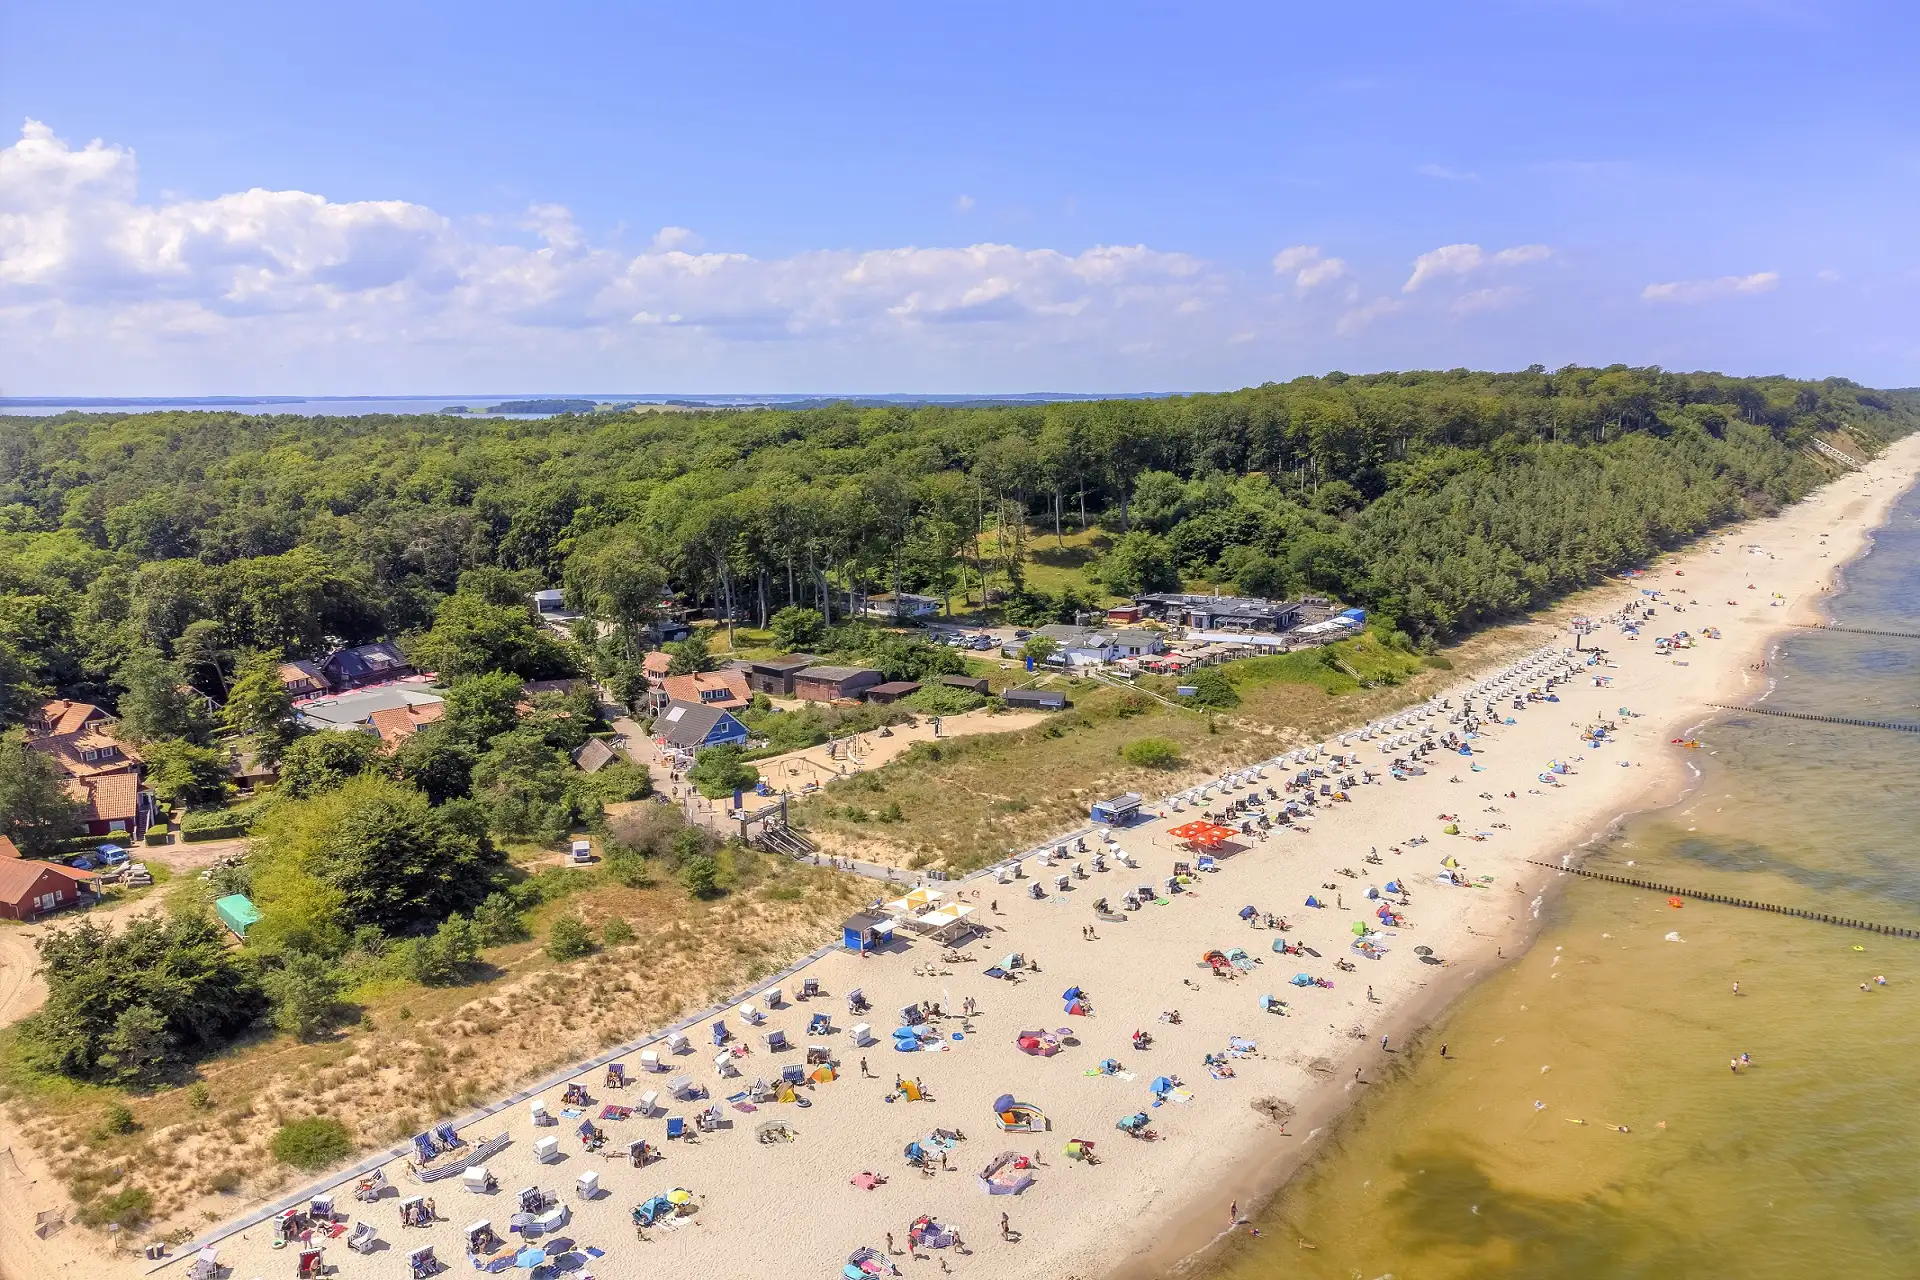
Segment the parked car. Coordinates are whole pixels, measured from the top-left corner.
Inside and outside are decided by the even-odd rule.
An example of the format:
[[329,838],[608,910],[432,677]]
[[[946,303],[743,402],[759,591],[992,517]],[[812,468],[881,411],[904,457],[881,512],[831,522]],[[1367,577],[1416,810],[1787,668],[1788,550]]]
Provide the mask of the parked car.
[[126,849],[116,844],[110,843],[104,843],[96,848],[94,855],[102,866],[113,866],[125,863],[129,860],[129,855]]
[[1015,639],[1022,640],[1029,638],[1032,634],[1031,629],[1017,628],[1013,633]]

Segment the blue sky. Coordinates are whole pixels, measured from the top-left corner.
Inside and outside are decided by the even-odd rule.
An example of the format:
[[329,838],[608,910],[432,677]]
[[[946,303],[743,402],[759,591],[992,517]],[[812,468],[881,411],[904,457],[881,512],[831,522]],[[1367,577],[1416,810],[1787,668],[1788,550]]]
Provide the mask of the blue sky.
[[1149,390],[1219,388],[1325,370],[1625,362],[1920,383],[1920,81],[1909,65],[1920,25],[1909,5],[1708,0],[1307,5],[359,5],[92,4],[0,6],[0,394]]

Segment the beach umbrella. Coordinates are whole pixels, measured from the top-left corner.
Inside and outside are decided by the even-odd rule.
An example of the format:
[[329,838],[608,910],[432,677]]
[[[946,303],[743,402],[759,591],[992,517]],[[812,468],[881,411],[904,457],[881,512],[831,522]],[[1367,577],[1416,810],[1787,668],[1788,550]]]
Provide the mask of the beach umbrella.
[[683,1188],[675,1188],[667,1193],[667,1198],[669,1202],[677,1206],[681,1206],[691,1202],[693,1193]]
[[1433,954],[1432,948],[1428,946],[1423,945],[1414,947],[1415,953],[1424,956]]
[[1368,931],[1368,926],[1362,921],[1355,921],[1352,927],[1352,932],[1356,935],[1365,935]]
[[545,1250],[533,1247],[529,1247],[521,1250],[515,1257],[514,1264],[517,1268],[530,1269],[543,1265],[547,1260],[547,1255]]

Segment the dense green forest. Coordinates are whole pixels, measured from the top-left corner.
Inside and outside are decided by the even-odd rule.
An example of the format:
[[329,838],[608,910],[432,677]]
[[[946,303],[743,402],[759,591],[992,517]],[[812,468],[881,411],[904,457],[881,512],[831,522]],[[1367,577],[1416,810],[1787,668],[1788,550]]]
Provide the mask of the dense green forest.
[[[583,776],[567,759],[598,722],[587,694],[522,697],[521,681],[582,672],[630,696],[664,600],[768,630],[780,647],[854,651],[899,678],[956,668],[954,653],[845,623],[852,590],[918,590],[1029,622],[1069,615],[1080,600],[1202,581],[1267,596],[1317,590],[1369,608],[1379,635],[1402,648],[1447,639],[1638,561],[1683,536],[1796,499],[1834,470],[1808,447],[1817,432],[1864,453],[1920,425],[1920,397],[1831,380],[1748,379],[1618,368],[1313,377],[1221,395],[990,407],[839,406],[684,413],[646,410],[485,422],[442,415],[321,418],[193,412],[0,418],[0,727],[54,693],[108,704],[148,762],[147,782],[166,801],[217,806],[227,798],[226,749],[237,742],[280,766],[282,783],[253,813],[254,857],[215,878],[214,890],[251,892],[263,911],[242,961],[210,951],[206,930],[182,924],[116,940],[86,931],[48,953],[57,997],[26,1032],[30,1061],[69,1075],[148,1079],[231,1029],[205,1011],[271,1009],[289,1031],[321,1026],[341,989],[385,975],[427,983],[458,980],[485,947],[518,937],[541,884],[512,872],[499,841],[556,839],[647,785],[632,765]],[[446,717],[387,753],[370,736],[296,732],[277,662],[387,636],[448,686]],[[0,823],[29,853],[51,849],[68,828],[58,781],[15,732],[0,741]],[[121,982],[107,998],[76,978],[110,949],[158,951],[195,980],[161,993]],[[586,620],[568,643],[536,627],[526,593],[557,583]],[[1049,592],[1028,577],[1072,536],[1099,555]],[[620,856],[665,856],[711,892],[711,863],[695,835]],[[676,671],[710,665],[703,632],[675,655]]]
[[1059,533],[1101,522],[1117,539],[1090,575],[1114,593],[1172,585],[1185,574],[1268,594],[1315,588],[1367,606],[1416,638],[1451,636],[1645,556],[1674,538],[1796,498],[1827,473],[1803,446],[1813,432],[1844,432],[1865,451],[1920,424],[1920,399],[1835,380],[1743,379],[1620,367],[1494,374],[1459,372],[1316,377],[1220,395],[985,408],[890,407],[607,414],[483,422],[441,416],[321,418],[190,412],[0,418],[0,720],[15,722],[28,700],[50,690],[116,702],[119,665],[138,648],[189,664],[189,678],[219,699],[232,655],[254,650],[311,657],[335,641],[417,635],[436,661],[546,675],[569,659],[501,621],[525,585],[564,584],[574,606],[615,625],[616,637],[589,660],[610,668],[636,660],[662,589],[760,625],[786,604],[843,612],[849,584],[979,596],[983,584],[1022,603],[1025,554]]

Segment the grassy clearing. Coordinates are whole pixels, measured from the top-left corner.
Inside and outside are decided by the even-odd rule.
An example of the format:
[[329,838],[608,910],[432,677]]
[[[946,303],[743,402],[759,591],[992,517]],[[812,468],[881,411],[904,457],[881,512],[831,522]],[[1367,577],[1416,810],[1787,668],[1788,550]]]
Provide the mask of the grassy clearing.
[[[25,1143],[44,1155],[91,1222],[134,1213],[154,1219],[154,1233],[178,1238],[231,1213],[233,1194],[265,1195],[301,1176],[274,1154],[273,1140],[284,1126],[322,1116],[340,1122],[357,1151],[387,1144],[502,1094],[526,1079],[584,1057],[719,998],[818,945],[836,920],[871,896],[865,881],[743,850],[719,852],[719,883],[732,892],[711,902],[692,899],[665,867],[636,888],[601,870],[539,872],[555,889],[530,914],[532,940],[486,951],[480,982],[440,988],[388,980],[346,993],[360,1016],[336,1033],[311,1043],[266,1034],[233,1047],[172,1087],[142,1093],[90,1086],[30,1072],[20,1061],[15,1031],[0,1032],[0,1097],[14,1112]],[[543,940],[562,913],[581,918],[597,941],[615,920],[633,932],[633,942],[597,948],[584,959],[559,964],[546,957]],[[106,1122],[115,1104],[132,1112],[133,1131],[121,1134]]]
[[[1155,797],[1195,780],[1431,695],[1468,673],[1535,645],[1538,636],[1516,631],[1477,638],[1449,652],[1446,669],[1366,637],[1321,650],[1228,664],[1242,704],[1232,712],[1208,713],[1165,705],[1148,692],[1172,693],[1173,681],[1154,681],[1137,692],[1055,674],[1040,683],[1067,690],[1072,707],[1029,729],[919,745],[879,770],[835,781],[796,808],[798,819],[833,850],[909,867],[963,871],[987,864],[1085,820],[1090,802],[1133,789]],[[1150,737],[1171,745],[1182,763],[1176,769],[1129,763],[1127,746]]]

